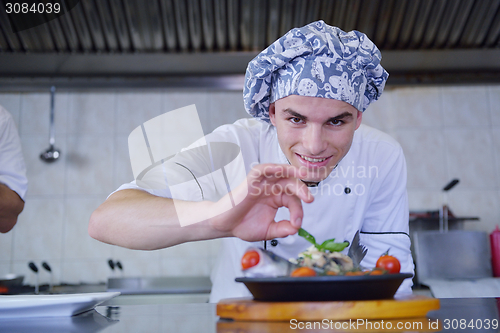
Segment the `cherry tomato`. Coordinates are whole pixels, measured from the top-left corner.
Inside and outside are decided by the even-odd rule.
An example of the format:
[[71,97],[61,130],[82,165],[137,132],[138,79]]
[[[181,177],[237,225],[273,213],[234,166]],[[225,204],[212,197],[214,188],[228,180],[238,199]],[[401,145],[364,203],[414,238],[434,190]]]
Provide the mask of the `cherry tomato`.
[[241,265],[243,270],[245,270],[255,266],[259,263],[260,259],[260,256],[258,252],[254,250],[250,250],[252,251],[247,251],[243,256],[241,260]]
[[300,267],[296,269],[291,273],[292,278],[293,277],[300,277],[311,276],[315,276],[318,274],[312,268],[306,267]]
[[381,256],[380,256],[376,263],[376,267],[384,269],[389,272],[388,273],[392,274],[399,273],[401,268],[400,262],[397,258],[393,256],[388,254],[388,251]]
[[365,275],[365,272],[361,271],[349,271],[344,274],[346,276],[356,276]]

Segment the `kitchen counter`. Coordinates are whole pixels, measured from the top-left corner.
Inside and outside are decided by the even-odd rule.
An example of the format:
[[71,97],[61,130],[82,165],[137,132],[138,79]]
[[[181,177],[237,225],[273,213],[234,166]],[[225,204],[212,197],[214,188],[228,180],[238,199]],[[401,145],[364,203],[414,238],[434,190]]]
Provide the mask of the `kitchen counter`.
[[[184,332],[188,333],[197,332],[260,332],[292,332],[296,331],[311,332],[331,331],[324,328],[313,330],[293,328],[289,322],[277,323],[270,323],[240,322],[221,320],[216,316],[216,304],[205,303],[207,294],[189,295],[122,295],[110,300],[93,310],[74,317],[25,319],[21,320],[0,320],[0,332],[102,332],[106,333],[117,332]],[[442,327],[450,326],[448,330],[443,328],[443,332],[498,332],[498,329],[493,329],[491,325],[495,320],[498,325],[499,316],[497,300],[493,298],[472,299],[441,299],[441,310],[428,312],[427,318],[420,319],[425,323],[440,318]],[[361,332],[365,331],[362,326],[353,332]],[[437,330],[413,330],[408,331],[424,332]],[[486,322],[490,323],[490,329],[485,329]],[[479,325],[483,326],[480,330]]]

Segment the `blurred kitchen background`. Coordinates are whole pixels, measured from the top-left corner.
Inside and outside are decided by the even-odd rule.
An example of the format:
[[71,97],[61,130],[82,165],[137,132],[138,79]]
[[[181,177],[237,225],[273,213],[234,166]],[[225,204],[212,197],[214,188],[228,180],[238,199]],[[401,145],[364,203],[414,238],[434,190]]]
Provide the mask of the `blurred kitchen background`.
[[[4,12],[0,12],[0,104],[12,114],[20,132],[28,174],[29,185],[25,208],[13,230],[0,236],[0,276],[9,273],[25,275],[25,283],[34,284],[35,277],[28,267],[30,260],[39,265],[45,260],[52,267],[54,283],[104,283],[110,277],[209,276],[220,246],[218,240],[184,244],[172,248],[148,252],[130,250],[99,243],[88,236],[87,227],[90,214],[113,191],[122,184],[133,180],[127,145],[127,137],[135,127],[156,116],[195,103],[206,134],[220,125],[245,117],[241,93],[246,63],[270,43],[291,28],[319,19],[347,30],[357,29],[366,32],[382,50],[383,66],[392,74],[382,98],[370,106],[363,116],[364,123],[387,132],[400,142],[405,152],[408,168],[408,192],[411,211],[437,211],[443,202],[442,189],[453,177],[461,180],[448,194],[448,205],[455,216],[479,217],[479,221],[467,221],[460,225],[465,229],[491,232],[500,221],[500,5],[500,1],[474,0],[287,1],[179,0],[138,1],[119,0],[97,1],[84,0],[75,5],[71,11],[50,23],[16,33],[12,32]],[[55,84],[55,144],[62,156],[53,163],[46,163],[38,156],[49,147],[50,87]],[[120,260],[124,271],[109,269],[108,259]],[[50,275],[41,269],[39,275],[40,283],[49,283]]]

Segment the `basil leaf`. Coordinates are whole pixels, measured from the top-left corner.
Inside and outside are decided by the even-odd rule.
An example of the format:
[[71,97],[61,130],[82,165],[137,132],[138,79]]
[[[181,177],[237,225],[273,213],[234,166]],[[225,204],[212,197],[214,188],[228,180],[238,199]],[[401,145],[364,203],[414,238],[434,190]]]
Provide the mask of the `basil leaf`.
[[336,238],[326,240],[320,245],[318,246],[322,249],[325,249],[325,246],[327,246],[327,244],[332,243],[334,243],[335,239]]
[[330,242],[326,241],[321,244],[321,248],[327,250],[331,252],[339,252],[346,248],[349,244],[348,242],[336,243],[332,241]]
[[318,247],[318,243],[317,245],[315,238],[312,235],[302,228],[300,228],[298,232],[298,235],[303,237],[308,241],[313,244],[317,247]]
[[300,228],[298,232],[298,235],[305,238],[308,241],[314,245],[318,250],[323,251],[327,250],[331,252],[339,252],[346,248],[349,244],[349,242],[335,243],[335,239],[332,239],[326,240],[321,244],[317,244],[315,238],[309,233],[305,230],[301,228]]

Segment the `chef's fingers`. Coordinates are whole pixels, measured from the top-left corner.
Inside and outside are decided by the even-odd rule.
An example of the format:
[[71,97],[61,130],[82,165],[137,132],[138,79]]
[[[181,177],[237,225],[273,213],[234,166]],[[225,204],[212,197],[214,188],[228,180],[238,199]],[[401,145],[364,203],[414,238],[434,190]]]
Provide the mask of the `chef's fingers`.
[[[248,181],[251,188],[256,190],[255,193],[259,195],[263,193],[269,195],[280,195],[280,194],[286,186],[289,190],[289,191],[298,196],[302,200],[309,203],[313,201],[314,199],[308,188],[299,178],[307,176],[307,171],[302,168],[297,168],[289,165],[277,164],[261,164],[253,167],[248,176]],[[261,189],[264,185],[264,190]]]
[[290,223],[291,223],[293,227],[297,228],[297,230],[301,227],[303,216],[303,211],[302,204],[300,200],[297,196],[293,195],[287,195],[285,194],[282,199],[284,206],[285,206],[289,209],[290,215]]
[[268,229],[267,236],[266,234],[266,239],[283,238],[297,233],[299,228],[295,228],[288,220],[282,220],[280,221],[271,223]]
[[294,196],[298,197],[298,199],[302,200],[310,204],[314,199],[314,198],[307,186],[300,180],[295,178],[296,179],[281,179],[274,184],[273,185],[274,188],[272,192],[274,194],[280,192],[276,190],[281,190],[281,195]]

